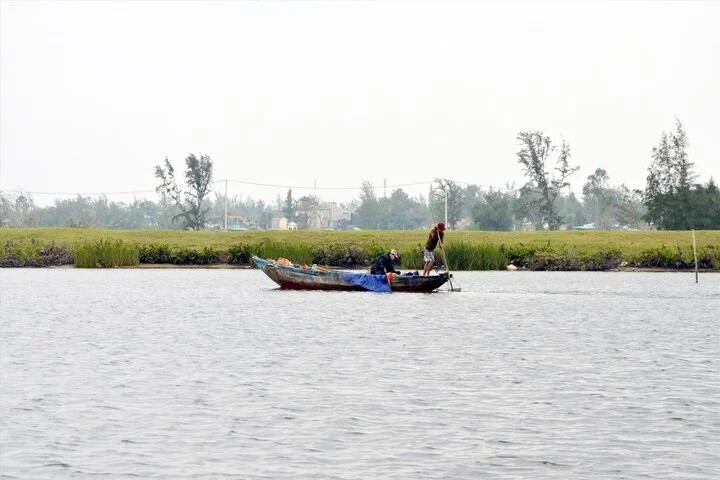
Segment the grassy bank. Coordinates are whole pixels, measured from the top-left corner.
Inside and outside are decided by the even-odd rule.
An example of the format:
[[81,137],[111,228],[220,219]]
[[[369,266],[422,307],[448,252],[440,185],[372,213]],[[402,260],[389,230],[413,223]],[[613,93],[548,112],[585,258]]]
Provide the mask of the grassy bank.
[[[132,265],[135,260],[140,264],[195,265],[230,265],[249,266],[251,255],[272,258],[285,257],[296,263],[316,264],[334,267],[366,268],[375,256],[392,248],[397,249],[402,260],[401,268],[408,270],[421,268],[423,247],[427,231],[284,231],[200,232],[169,230],[117,230],[62,228],[41,228],[36,229],[0,229],[0,266],[33,266],[72,265],[94,267]],[[445,251],[451,270],[488,270],[505,269],[508,264],[533,270],[610,270],[622,266],[642,268],[694,269],[691,231],[590,231],[510,232],[447,231]],[[699,265],[702,269],[720,271],[720,231],[697,231],[696,236]],[[442,259],[442,252],[437,250],[437,258]]]

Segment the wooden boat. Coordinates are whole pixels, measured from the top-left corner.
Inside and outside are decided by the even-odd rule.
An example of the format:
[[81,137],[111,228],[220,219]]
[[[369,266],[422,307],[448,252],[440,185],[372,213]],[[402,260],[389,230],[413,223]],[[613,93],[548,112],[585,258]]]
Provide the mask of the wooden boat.
[[448,281],[450,276],[447,272],[426,276],[405,274],[401,275],[390,274],[386,275],[372,275],[368,273],[297,266],[289,263],[263,259],[253,255],[252,261],[255,266],[260,269],[272,280],[284,289],[305,290],[373,291],[386,292],[431,292],[436,290]]

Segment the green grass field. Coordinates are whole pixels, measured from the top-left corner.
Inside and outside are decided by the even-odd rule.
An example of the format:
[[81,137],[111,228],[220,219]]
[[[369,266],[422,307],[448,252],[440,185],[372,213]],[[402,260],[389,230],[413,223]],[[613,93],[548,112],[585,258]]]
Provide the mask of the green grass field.
[[[247,263],[250,254],[268,258],[286,257],[297,263],[314,263],[332,266],[363,266],[375,256],[392,248],[399,250],[405,268],[421,268],[420,257],[428,231],[255,231],[229,232],[162,230],[119,230],[63,228],[39,228],[17,229],[2,228],[0,232],[5,257],[14,255],[21,258],[35,255],[48,245],[67,251],[73,255],[80,249],[93,245],[117,244],[123,249],[131,245],[143,251],[161,250],[175,260],[161,263]],[[450,267],[455,270],[501,269],[511,262],[522,268],[541,270],[605,270],[625,264],[640,268],[694,268],[692,231],[552,231],[514,232],[446,231],[445,249]],[[720,230],[695,232],[697,251],[701,269],[720,270]],[[177,260],[183,256],[189,257],[188,261]],[[204,261],[194,261],[199,255]]]

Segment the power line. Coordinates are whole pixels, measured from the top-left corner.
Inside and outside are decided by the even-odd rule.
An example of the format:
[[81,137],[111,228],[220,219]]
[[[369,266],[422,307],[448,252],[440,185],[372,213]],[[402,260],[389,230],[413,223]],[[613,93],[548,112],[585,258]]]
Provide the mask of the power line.
[[57,195],[61,196],[78,195],[82,196],[121,195],[155,193],[157,192],[155,190],[137,191],[113,192],[46,192],[22,190],[0,190],[2,192],[21,194],[44,195]]
[[[324,187],[310,186],[312,187],[293,185],[289,185],[271,184],[227,179],[229,180],[220,180],[212,182],[213,183],[229,182],[257,186],[278,188],[282,188],[318,190],[355,190],[362,189],[362,185],[351,187]],[[400,184],[388,185],[388,187],[401,187],[414,186],[432,183],[427,181],[423,182],[407,183]]]
[[[0,190],[0,192],[17,194],[42,195],[69,196],[110,196],[125,195],[156,194],[157,190],[145,190],[102,192],[68,192],[46,191],[14,190]],[[278,184],[259,182],[255,182],[239,180],[224,179],[211,182],[213,184],[228,182],[231,183],[270,188],[301,190],[321,190],[325,191],[350,190],[361,190],[364,185],[349,187],[329,186],[331,187]],[[497,187],[490,185],[484,185],[468,182],[450,179],[444,179],[455,183],[467,186],[476,186],[482,191],[508,191],[519,190],[514,187]],[[411,187],[421,185],[428,185],[430,189],[435,180],[428,180],[428,181],[408,183],[400,183],[387,185],[387,188],[396,188]],[[582,192],[570,192],[576,195],[582,195]],[[373,185],[373,189],[382,187]]]

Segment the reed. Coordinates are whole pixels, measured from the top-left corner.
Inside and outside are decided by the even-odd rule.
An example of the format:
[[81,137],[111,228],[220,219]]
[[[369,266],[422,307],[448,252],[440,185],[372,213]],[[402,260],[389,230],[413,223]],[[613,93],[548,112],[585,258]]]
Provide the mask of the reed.
[[318,263],[314,261],[313,245],[303,242],[296,243],[275,241],[267,238],[262,238],[258,243],[250,244],[248,250],[252,252],[252,255],[256,255],[262,258],[276,259],[280,257],[290,259],[297,264],[309,264]]
[[509,262],[508,257],[501,245],[477,244],[464,241],[449,243],[446,252],[450,270],[505,270]]
[[121,240],[108,240],[102,239],[96,242],[80,245],[75,252],[75,266],[81,268],[104,268],[130,266],[135,266],[139,264],[139,250],[136,245],[126,243]]

